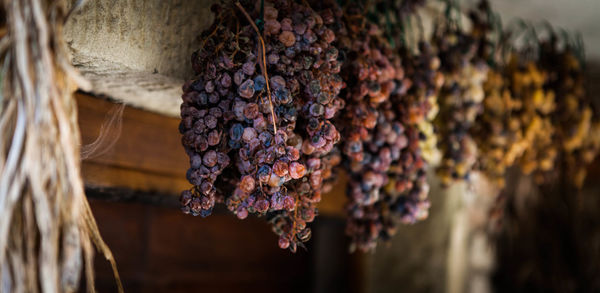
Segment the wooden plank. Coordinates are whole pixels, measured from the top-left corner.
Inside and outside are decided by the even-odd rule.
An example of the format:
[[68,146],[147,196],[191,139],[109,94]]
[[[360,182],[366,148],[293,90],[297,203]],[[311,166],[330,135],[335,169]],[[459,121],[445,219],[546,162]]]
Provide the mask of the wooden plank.
[[[185,173],[189,166],[188,159],[180,142],[181,136],[178,131],[179,119],[166,116],[126,106],[122,115],[121,133],[119,137],[109,149],[100,149],[100,155],[84,160],[82,164],[82,172],[86,185],[90,187],[113,188],[124,188],[144,192],[164,194],[168,196],[177,196],[183,190],[192,187],[185,178]],[[83,146],[95,141],[105,120],[110,117],[109,112],[120,105],[104,99],[96,98],[86,94],[77,93],[76,97],[79,110],[79,122]],[[325,215],[336,216],[344,216],[346,176],[342,174],[332,192],[324,195],[319,207],[320,212]]]
[[[178,129],[179,119],[167,117],[157,114],[126,106],[123,112],[121,135],[112,148],[102,155],[89,160],[101,164],[112,165],[172,176],[183,176],[188,167],[188,160],[181,146]],[[77,94],[77,98],[79,110],[79,119],[83,145],[91,143],[98,137],[102,125],[111,109],[120,105],[104,100],[81,94]]]
[[185,177],[169,176],[140,171],[141,170],[123,168],[118,166],[105,165],[92,162],[82,164],[82,171],[86,184],[91,187],[125,187],[134,190],[144,191],[175,196],[182,190],[189,188],[190,186]]
[[[111,202],[92,200],[91,205],[98,222],[101,233],[115,255],[126,292],[310,292],[314,255],[319,249],[310,242],[308,251],[302,250],[295,254],[277,247],[277,237],[263,220],[253,216],[241,221],[227,213],[218,213],[206,218],[187,216],[173,208],[133,203]],[[114,280],[110,268],[102,256],[96,256],[96,284],[99,292],[115,292]],[[343,230],[336,230],[335,234],[323,235],[327,237],[343,237]],[[347,277],[343,280],[350,284],[355,280]],[[349,255],[342,255],[338,257],[349,257]]]

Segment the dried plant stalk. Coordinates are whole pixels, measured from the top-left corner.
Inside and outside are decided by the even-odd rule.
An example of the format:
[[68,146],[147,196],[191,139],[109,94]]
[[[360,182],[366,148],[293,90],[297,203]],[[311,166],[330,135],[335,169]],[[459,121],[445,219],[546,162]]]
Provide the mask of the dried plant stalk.
[[78,289],[85,256],[88,291],[94,291],[92,266],[93,242],[112,264],[120,292],[122,289],[112,254],[101,238],[85,197],[80,171],[79,147],[80,143],[76,104],[72,94],[83,80],[69,64],[62,37],[62,28],[66,15],[62,1],[40,0],[3,0],[2,7],[6,16],[5,32],[0,37],[1,78],[0,102],[0,292],[73,292]]

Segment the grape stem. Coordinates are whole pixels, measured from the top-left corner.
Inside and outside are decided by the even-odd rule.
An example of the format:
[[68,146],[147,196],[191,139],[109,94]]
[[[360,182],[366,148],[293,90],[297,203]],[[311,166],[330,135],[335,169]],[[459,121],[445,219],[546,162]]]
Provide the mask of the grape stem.
[[219,19],[219,23],[215,26],[214,30],[203,40],[201,45],[200,48],[203,49],[207,41],[216,34],[222,22],[222,16],[220,12],[218,16],[217,14],[217,18]]
[[230,57],[230,58],[233,62],[235,56],[239,51],[239,36],[240,32],[239,27],[239,20],[236,19],[236,36],[235,34],[236,42],[236,46],[235,50]]
[[266,82],[267,93],[269,101],[270,112],[271,112],[274,132],[275,135],[277,132],[276,121],[276,117],[274,111],[271,94],[266,66],[266,52],[264,40],[258,28],[250,16],[244,8],[239,2],[234,3],[240,10],[248,20],[250,24],[256,32],[262,47],[262,56],[260,66]]

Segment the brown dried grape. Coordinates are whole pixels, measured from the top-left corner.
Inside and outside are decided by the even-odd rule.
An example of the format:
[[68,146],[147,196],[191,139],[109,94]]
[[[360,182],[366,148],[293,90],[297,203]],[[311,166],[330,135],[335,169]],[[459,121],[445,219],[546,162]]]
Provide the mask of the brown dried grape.
[[248,210],[247,209],[243,207],[239,207],[236,211],[235,213],[238,218],[238,219],[242,220],[246,218],[247,218],[248,214]]
[[243,111],[244,115],[247,119],[253,119],[258,118],[260,114],[258,105],[255,103],[248,103],[244,109]]
[[299,179],[303,177],[306,173],[306,169],[304,165],[300,163],[296,162],[292,162],[289,166],[289,172],[290,176],[294,179]]
[[246,175],[242,177],[240,183],[240,189],[245,192],[247,193],[251,193],[254,190],[255,186],[255,181],[253,177],[249,175]]
[[204,122],[207,128],[212,129],[216,128],[218,121],[216,117],[211,115],[206,115],[204,118]]
[[[242,71],[245,75],[250,76],[251,76],[255,73],[256,65],[254,62],[247,62],[242,65]],[[253,82],[252,85],[253,87]]]
[[223,111],[218,107],[214,107],[209,110],[209,114],[217,119],[222,117]]
[[283,177],[287,175],[288,173],[288,164],[280,159],[273,164],[273,173],[280,177]]
[[[279,40],[284,46],[289,47],[293,46],[296,41],[294,33],[290,31],[286,31],[282,31],[280,35],[279,36]],[[283,26],[282,25],[282,30],[283,30]]]
[[208,133],[207,138],[206,140],[209,146],[215,146],[219,144],[221,134],[216,130],[212,130],[212,131]]
[[292,211],[295,210],[296,206],[295,203],[295,199],[291,196],[288,195],[283,198],[283,203],[284,209],[288,211]]
[[204,119],[198,119],[193,125],[193,129],[194,133],[199,134],[201,134],[205,132],[207,128],[206,124]]
[[240,69],[234,73],[234,79],[233,79],[235,84],[239,86],[240,85],[241,85],[244,80],[244,75],[242,70]]
[[[290,161],[297,161],[299,158],[300,160],[300,153],[298,149],[294,147],[290,146],[287,146],[286,149],[287,155],[287,159]],[[297,179],[299,178],[295,178],[293,179]]]
[[265,200],[266,199],[262,199],[257,201],[256,202],[254,205],[254,209],[259,213],[265,213],[268,211],[270,204],[269,206],[269,201]]
[[253,139],[257,138],[257,132],[255,128],[251,127],[246,127],[243,132],[242,136],[242,140],[247,143],[251,142]]
[[275,7],[271,6],[265,6],[264,9],[264,18],[267,20],[273,20],[277,19],[278,15],[278,11]]
[[278,244],[281,249],[287,249],[290,245],[290,240],[286,237],[282,235],[282,237],[281,235],[278,241]]

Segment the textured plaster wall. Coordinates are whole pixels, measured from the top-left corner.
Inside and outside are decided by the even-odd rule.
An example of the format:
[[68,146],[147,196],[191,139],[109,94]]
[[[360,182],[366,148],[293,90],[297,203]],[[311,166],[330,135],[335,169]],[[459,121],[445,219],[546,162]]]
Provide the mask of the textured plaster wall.
[[[504,24],[507,25],[516,18],[521,18],[535,24],[540,24],[544,21],[547,21],[557,28],[563,28],[570,32],[580,32],[584,39],[587,57],[592,60],[596,60],[600,59],[600,23],[598,20],[598,12],[600,12],[600,1],[596,0],[490,0],[492,7],[502,16]],[[461,0],[464,4],[471,3],[476,3],[480,0]]]
[[458,204],[455,197],[450,197],[442,189],[434,176],[429,176],[428,180],[431,184],[430,199],[432,203],[428,220],[412,225],[402,225],[398,227],[397,233],[389,245],[380,245],[375,253],[368,258],[367,292],[374,293],[411,292],[445,292],[446,282],[446,270],[452,215]]
[[189,59],[193,51],[199,47],[199,34],[212,23],[212,15],[209,9],[214,0],[195,0],[97,0],[88,2],[68,23],[65,29],[66,40],[72,52],[73,62],[92,83],[94,94],[103,94],[136,106],[172,116],[178,116],[182,81],[192,75]]
[[[468,184],[464,182],[455,184],[448,188],[443,188],[434,175],[429,176],[428,181],[432,187],[429,196],[431,203],[429,218],[422,222],[411,225],[402,225],[398,227],[396,235],[389,245],[380,245],[375,253],[368,256],[367,267],[367,292],[379,293],[406,292],[444,292],[455,293],[466,292],[481,293],[492,292],[489,278],[494,266],[493,250],[488,238],[486,229],[488,213],[497,193],[487,181],[480,178],[478,173],[474,173],[472,182]],[[434,174],[432,169],[429,174]]]

